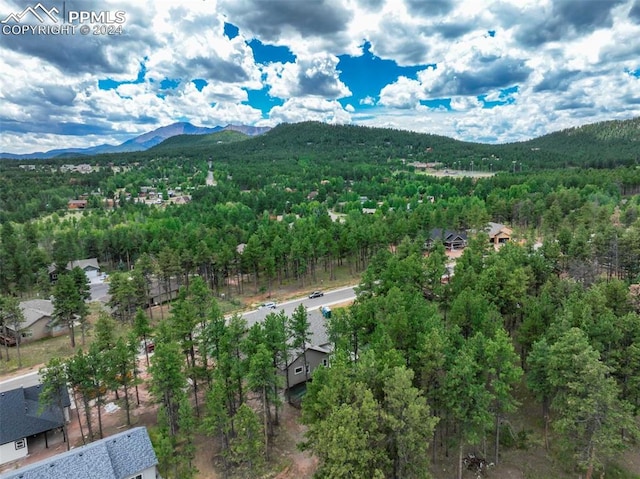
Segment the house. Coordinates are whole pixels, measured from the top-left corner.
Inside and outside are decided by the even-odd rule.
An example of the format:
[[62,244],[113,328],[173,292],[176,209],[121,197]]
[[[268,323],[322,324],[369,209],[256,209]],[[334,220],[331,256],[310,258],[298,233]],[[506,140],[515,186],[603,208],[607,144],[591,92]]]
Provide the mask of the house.
[[467,237],[465,232],[457,232],[449,230],[445,230],[438,228],[430,230],[429,238],[427,241],[427,247],[430,248],[437,242],[442,242],[447,250],[464,249],[467,244]]
[[[100,267],[97,258],[90,258],[88,259],[69,261],[65,267],[66,270],[70,271],[76,267],[78,267],[84,271],[90,282],[93,282],[100,277]],[[50,282],[54,282],[57,281],[58,274],[58,270],[55,264],[51,264],[48,269]]]
[[[311,377],[313,372],[320,366],[329,367],[329,358],[331,351],[329,347],[325,346],[326,347],[308,345],[305,350],[305,354],[296,355],[289,364],[288,368],[285,372],[288,376],[286,383],[290,389],[299,384],[305,383],[307,379]],[[307,374],[305,374],[305,366],[304,362],[306,354],[306,364]]]
[[91,258],[87,259],[70,261],[66,266],[66,270],[71,270],[78,267],[84,271],[88,279],[92,282],[99,277],[100,273],[100,267],[97,258]]
[[137,427],[51,457],[44,460],[15,470],[0,476],[1,479],[47,479],[51,478],[78,479],[154,479],[158,477],[157,467],[158,461],[154,451],[146,427]]
[[180,286],[181,286],[177,278],[173,277],[170,282],[170,284],[165,281],[155,278],[151,280],[149,287],[149,304],[146,306],[156,306],[164,303],[165,302],[174,300],[178,295]]
[[21,340],[36,340],[48,337],[61,335],[67,333],[68,329],[66,324],[52,325],[54,306],[50,300],[37,299],[20,302],[19,305],[22,310],[25,321],[19,324],[20,330],[16,331],[8,323],[7,328],[8,334]]
[[174,199],[173,203],[175,204],[182,205],[187,204],[191,202],[191,196],[187,195],[178,195],[180,196],[175,196]]
[[[29,387],[22,387],[8,391],[0,392],[0,465],[28,456],[29,441],[36,436],[43,434],[48,448],[47,433],[62,427],[69,418],[70,399],[66,389],[62,389],[60,399],[65,412],[56,406],[45,407],[42,412],[39,400],[41,389],[41,384]],[[28,477],[51,477],[49,476],[24,476]],[[12,475],[6,477],[21,477]]]
[[69,200],[68,205],[68,209],[85,209],[87,206],[87,200]]
[[502,224],[490,222],[485,229],[489,236],[489,242],[495,246],[498,246],[507,242],[510,241],[513,231],[509,228]]

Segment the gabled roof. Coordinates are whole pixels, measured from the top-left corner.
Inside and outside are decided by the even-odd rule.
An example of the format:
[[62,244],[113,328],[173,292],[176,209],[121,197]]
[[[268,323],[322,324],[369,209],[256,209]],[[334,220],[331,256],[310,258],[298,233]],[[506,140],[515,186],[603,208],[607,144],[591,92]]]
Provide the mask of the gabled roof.
[[439,240],[446,242],[452,241],[458,239],[466,241],[467,237],[465,232],[459,232],[448,230],[443,230],[439,228],[435,228],[430,231],[430,239],[434,241]]
[[[44,317],[52,317],[54,309],[53,303],[50,300],[36,299],[35,300],[31,300],[20,302],[20,308],[22,309],[25,320],[23,323],[20,323],[20,329],[28,328]],[[7,328],[12,329],[9,324]]]
[[168,293],[174,293],[180,290],[180,285],[175,277],[170,281],[170,291],[169,288],[169,284],[165,281],[155,278],[152,279],[149,285],[149,293],[151,297],[162,295],[166,295]]
[[[65,268],[69,271],[76,267],[80,267],[83,271],[90,270],[100,270],[100,267],[97,258],[88,258],[90,259],[76,260],[68,262]],[[48,272],[51,273],[55,272],[57,269],[55,264],[51,264],[48,268]]]
[[158,462],[146,429],[142,427],[137,427],[63,453],[16,470],[0,477],[4,479],[56,479],[60,478],[71,479],[126,479],[149,468],[156,466]]
[[[306,343],[305,352],[312,351],[318,352],[326,355],[330,355],[333,351],[332,345],[327,343],[321,346],[311,345],[310,343]],[[289,367],[299,358],[304,354],[297,351],[291,351],[287,360],[287,367]]]
[[72,261],[67,264],[66,269],[71,270],[76,267],[78,267],[85,271],[88,269],[93,269],[98,270],[100,269],[97,258],[88,258],[90,259],[76,260]]
[[512,230],[504,225],[499,223],[489,222],[485,230],[487,231],[490,238],[494,238],[497,235],[502,232],[508,235],[512,235]]
[[[5,444],[26,437],[54,429],[62,426],[65,421],[59,408],[52,406],[45,409],[40,413],[39,409],[40,405],[39,400],[41,385],[15,389],[0,393],[0,444]],[[62,406],[68,407],[70,402],[67,390],[62,390]]]

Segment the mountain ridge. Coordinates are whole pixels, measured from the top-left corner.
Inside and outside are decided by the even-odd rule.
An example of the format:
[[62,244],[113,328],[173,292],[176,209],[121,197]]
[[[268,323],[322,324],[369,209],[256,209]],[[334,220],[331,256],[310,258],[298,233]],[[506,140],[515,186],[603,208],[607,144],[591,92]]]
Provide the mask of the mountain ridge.
[[235,131],[250,136],[256,136],[269,131],[271,127],[258,127],[246,125],[238,125],[228,124],[224,126],[206,127],[196,126],[188,122],[176,122],[136,136],[118,145],[104,144],[83,148],[66,148],[23,154],[17,154],[5,152],[0,152],[0,158],[17,160],[30,159],[49,159],[58,157],[81,156],[86,156],[111,153],[124,153],[145,151],[174,136],[181,135],[205,135],[223,131]]
[[339,157],[346,161],[386,161],[390,158],[404,158],[409,162],[436,162],[455,169],[486,171],[518,171],[545,168],[588,167],[607,168],[640,164],[640,118],[625,120],[612,120],[566,129],[521,142],[500,144],[491,144],[467,142],[440,135],[388,128],[380,128],[358,125],[336,125],[311,121],[279,124],[263,135],[232,142],[216,141],[208,135],[194,138],[182,136],[169,139],[145,152],[150,157],[159,155],[192,157],[213,156],[221,162],[242,162],[247,165],[266,161],[320,161]]

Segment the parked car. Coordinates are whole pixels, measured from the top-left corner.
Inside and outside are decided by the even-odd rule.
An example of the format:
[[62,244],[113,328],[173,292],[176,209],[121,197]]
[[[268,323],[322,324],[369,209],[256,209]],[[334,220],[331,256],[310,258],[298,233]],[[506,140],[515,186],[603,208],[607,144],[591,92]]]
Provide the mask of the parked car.
[[146,342],[143,340],[140,341],[140,353],[143,354],[145,353],[145,346],[146,348],[146,352],[149,353],[153,352],[155,348],[155,344],[154,343],[151,339],[147,339]]
[[324,293],[321,291],[315,291],[311,293],[310,293],[308,297],[311,299],[320,297],[324,296]]
[[0,335],[0,344],[8,346],[16,346],[17,341],[16,341],[15,337],[9,335],[5,336],[4,335]]
[[261,308],[265,308],[276,309],[276,303],[274,302],[268,302],[263,304],[262,304]]

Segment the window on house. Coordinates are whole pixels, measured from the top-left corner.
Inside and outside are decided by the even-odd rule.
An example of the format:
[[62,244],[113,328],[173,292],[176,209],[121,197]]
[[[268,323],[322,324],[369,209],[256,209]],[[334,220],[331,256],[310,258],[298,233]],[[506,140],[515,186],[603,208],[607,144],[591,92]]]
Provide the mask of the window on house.
[[21,336],[24,338],[29,338],[33,336],[33,330],[29,329],[21,331]]
[[297,375],[302,373],[303,371],[303,367],[301,366],[299,366],[294,369],[294,374]]
[[143,478],[142,474],[138,474],[134,476],[132,476],[128,479],[143,479]]
[[328,361],[325,357],[322,361],[323,366],[326,367],[328,366]]
[[306,373],[309,374],[310,372],[310,366],[308,362],[306,365]]
[[15,449],[18,450],[26,447],[26,438],[25,438],[15,441]]

